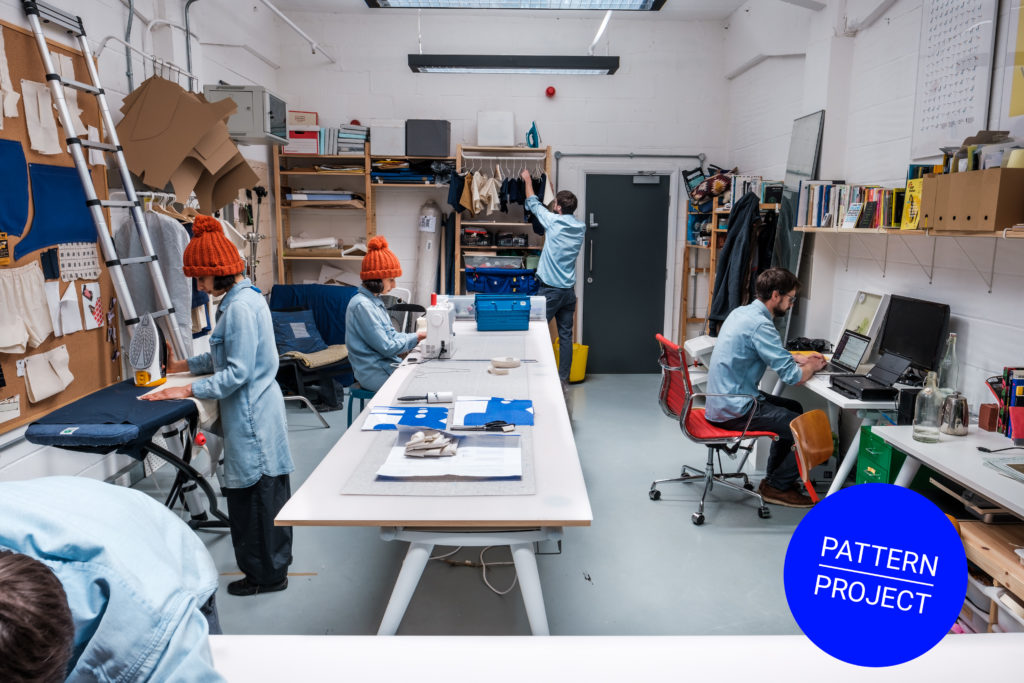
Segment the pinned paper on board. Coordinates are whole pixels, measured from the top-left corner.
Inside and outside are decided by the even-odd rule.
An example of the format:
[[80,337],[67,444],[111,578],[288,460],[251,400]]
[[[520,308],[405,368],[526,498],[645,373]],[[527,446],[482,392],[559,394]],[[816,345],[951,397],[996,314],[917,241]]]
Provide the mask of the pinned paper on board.
[[21,90],[24,96],[25,121],[28,130],[31,148],[39,153],[48,155],[59,154],[63,153],[63,147],[60,141],[49,88],[47,84],[21,79]]
[[3,117],[16,117],[19,115],[17,106],[21,96],[14,88],[11,80],[4,42],[3,27],[0,27],[0,109],[2,109],[2,116],[0,116],[0,130],[3,126]]
[[73,281],[66,289],[63,296],[61,297],[59,311],[61,333],[66,335],[83,329],[81,311],[79,304],[78,291],[76,285]]
[[100,284],[96,282],[81,284],[81,289],[83,308],[85,312],[85,330],[91,330],[100,327],[104,324],[104,316],[105,314],[100,289]]

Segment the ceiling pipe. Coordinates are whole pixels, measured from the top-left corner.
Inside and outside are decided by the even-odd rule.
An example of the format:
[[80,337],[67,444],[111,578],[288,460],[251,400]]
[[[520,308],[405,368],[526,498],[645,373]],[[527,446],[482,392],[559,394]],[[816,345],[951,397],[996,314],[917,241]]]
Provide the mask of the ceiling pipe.
[[[133,77],[132,56],[130,47],[126,46],[125,50],[127,83],[129,92],[134,91]],[[135,15],[134,10],[134,0],[128,0],[128,6],[129,14],[126,26],[124,39],[126,43],[130,44],[131,38],[131,32]]]
[[318,43],[307,34],[268,0],[260,0],[264,5],[278,16],[304,39],[309,43],[313,54],[319,52],[332,63],[336,64],[338,62],[323,50]]
[[189,12],[191,5],[199,0],[187,0],[184,11],[185,29],[186,53],[186,64],[189,74],[189,90],[193,92],[193,78],[191,74],[193,71],[191,48],[191,40],[190,17]]

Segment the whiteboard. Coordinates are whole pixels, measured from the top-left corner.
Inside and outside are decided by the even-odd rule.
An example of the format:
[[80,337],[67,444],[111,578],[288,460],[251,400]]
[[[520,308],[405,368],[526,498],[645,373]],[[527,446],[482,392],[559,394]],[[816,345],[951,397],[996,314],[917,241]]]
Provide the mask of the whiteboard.
[[924,0],[919,54],[912,149],[912,158],[940,155],[940,147],[962,144],[963,139],[986,128],[989,93],[995,36],[994,25],[997,0]]
[[1020,0],[1014,0],[1010,9],[1007,30],[1007,48],[1000,51],[1004,56],[1002,67],[1002,90],[999,110],[998,129],[1010,131],[1011,136],[1024,136],[1024,51],[1024,14],[1020,10]]

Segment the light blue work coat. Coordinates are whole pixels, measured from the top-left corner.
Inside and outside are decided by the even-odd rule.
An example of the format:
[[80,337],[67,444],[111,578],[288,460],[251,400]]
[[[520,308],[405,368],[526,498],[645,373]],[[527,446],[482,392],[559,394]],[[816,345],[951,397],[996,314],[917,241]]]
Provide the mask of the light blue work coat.
[[375,392],[381,387],[394,371],[400,360],[398,354],[411,350],[419,342],[416,333],[399,333],[395,328],[382,301],[361,285],[357,294],[350,300],[346,312],[345,340],[354,374],[361,387]]
[[174,514],[144,493],[82,477],[50,477],[0,484],[0,548],[28,555],[46,564],[59,579],[65,591],[74,622],[75,636],[67,681],[183,681],[205,683],[224,680],[213,668],[206,617],[199,611],[218,587],[218,574],[210,554],[195,533]]
[[225,485],[230,488],[252,487],[262,476],[277,476],[291,473],[294,467],[289,448],[283,396],[276,379],[279,363],[270,311],[263,297],[253,289],[249,279],[243,279],[232,287],[223,298],[218,308],[218,320],[210,337],[210,351],[187,359],[192,374],[214,374],[191,385],[195,397],[218,399],[224,439]]

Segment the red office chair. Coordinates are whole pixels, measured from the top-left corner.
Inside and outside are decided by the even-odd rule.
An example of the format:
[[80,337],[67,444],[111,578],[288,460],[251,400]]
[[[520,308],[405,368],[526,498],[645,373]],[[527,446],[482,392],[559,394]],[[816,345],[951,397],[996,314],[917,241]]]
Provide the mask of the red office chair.
[[[747,431],[756,407],[756,397],[745,395],[755,401],[743,431],[732,431],[708,423],[703,408],[693,408],[693,401],[696,397],[728,396],[733,394],[694,393],[689,375],[684,350],[659,334],[655,336],[661,348],[659,363],[662,369],[662,381],[659,393],[659,403],[666,415],[678,419],[681,431],[690,441],[708,446],[708,455],[704,472],[684,464],[679,477],[653,481],[649,493],[651,500],[660,500],[661,493],[656,486],[661,483],[704,481],[704,488],[698,510],[690,519],[697,526],[705,522],[704,512],[705,498],[716,482],[757,499],[759,503],[758,514],[760,518],[768,518],[772,515],[760,494],[755,491],[746,474],[742,472],[724,472],[721,465],[721,451],[733,455],[739,451],[744,452],[744,461],[754,446],[754,440],[763,436],[778,441],[778,434],[764,431]],[[742,478],[743,485],[732,482],[731,478]],[[716,472],[714,461],[718,454],[718,468]],[[750,440],[750,444],[742,445],[743,440]]]

